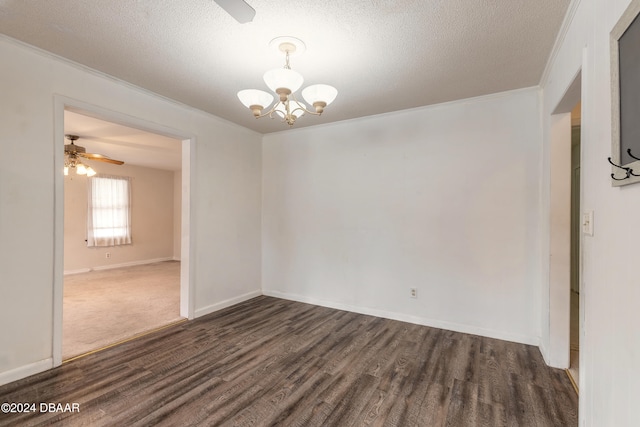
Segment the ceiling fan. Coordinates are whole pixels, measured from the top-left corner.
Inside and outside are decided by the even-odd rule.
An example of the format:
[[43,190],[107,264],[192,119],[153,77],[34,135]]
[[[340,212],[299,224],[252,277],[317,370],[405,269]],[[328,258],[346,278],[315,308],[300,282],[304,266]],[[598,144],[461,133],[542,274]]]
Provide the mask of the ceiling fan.
[[66,135],[64,136],[72,142],[64,145],[65,157],[65,161],[64,174],[67,175],[70,168],[75,169],[77,174],[91,176],[95,175],[96,173],[91,167],[84,164],[80,161],[81,157],[86,159],[121,165],[125,163],[123,161],[112,159],[105,155],[93,153],[87,153],[85,148],[81,146],[75,145],[75,141],[79,139],[79,135]]
[[256,13],[256,11],[248,4],[243,0],[214,0],[219,6],[240,23],[247,23],[252,21]]

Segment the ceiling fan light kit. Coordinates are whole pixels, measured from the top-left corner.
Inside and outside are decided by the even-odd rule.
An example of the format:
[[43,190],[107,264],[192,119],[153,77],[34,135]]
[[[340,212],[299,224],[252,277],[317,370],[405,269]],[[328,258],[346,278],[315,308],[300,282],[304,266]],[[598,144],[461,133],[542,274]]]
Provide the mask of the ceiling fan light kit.
[[[247,89],[239,91],[237,95],[242,104],[251,110],[255,118],[259,118],[267,116],[274,118],[274,114],[278,116],[291,127],[297,119],[306,113],[316,115],[321,115],[325,107],[334,101],[337,95],[337,89],[332,86],[324,84],[318,84],[306,87],[302,92],[302,96],[307,103],[313,106],[313,111],[295,97],[294,93],[302,87],[304,79],[301,74],[291,69],[289,62],[290,56],[304,52],[306,48],[302,41],[294,37],[284,36],[273,39],[270,43],[271,47],[285,54],[285,67],[269,70],[263,75],[265,83],[277,96],[277,102],[270,109],[269,107],[275,98],[272,94],[258,89]],[[263,112],[267,107],[269,111]]]
[[89,177],[96,175],[96,171],[90,166],[86,165],[80,161],[80,157],[87,158],[85,159],[100,161],[120,165],[124,164],[123,161],[112,159],[101,154],[87,153],[85,148],[81,146],[75,145],[75,141],[79,139],[79,136],[75,135],[66,135],[64,136],[72,142],[64,146],[65,155],[64,172],[64,176],[69,175],[69,169],[75,169],[77,175],[86,175]]

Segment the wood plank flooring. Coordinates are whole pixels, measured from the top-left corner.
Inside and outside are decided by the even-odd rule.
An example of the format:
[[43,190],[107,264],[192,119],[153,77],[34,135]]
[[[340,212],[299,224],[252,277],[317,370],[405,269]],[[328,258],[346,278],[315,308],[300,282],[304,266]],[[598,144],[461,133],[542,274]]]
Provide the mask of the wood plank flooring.
[[0,425],[41,426],[57,425],[72,426],[215,426],[492,426],[577,426],[577,397],[565,372],[545,366],[538,348],[268,297],[259,297],[193,321],[176,325],[124,344],[75,360],[55,369],[0,387],[0,403],[11,402],[80,403],[80,413],[0,413]]

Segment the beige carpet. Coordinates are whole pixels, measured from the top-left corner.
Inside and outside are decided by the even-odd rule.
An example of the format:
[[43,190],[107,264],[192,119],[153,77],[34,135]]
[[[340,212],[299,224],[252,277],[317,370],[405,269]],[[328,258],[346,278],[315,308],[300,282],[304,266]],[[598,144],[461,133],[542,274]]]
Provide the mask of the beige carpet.
[[64,277],[63,336],[63,360],[92,351],[174,322],[181,319],[179,313],[180,284],[180,262],[174,261],[165,262],[71,275]]

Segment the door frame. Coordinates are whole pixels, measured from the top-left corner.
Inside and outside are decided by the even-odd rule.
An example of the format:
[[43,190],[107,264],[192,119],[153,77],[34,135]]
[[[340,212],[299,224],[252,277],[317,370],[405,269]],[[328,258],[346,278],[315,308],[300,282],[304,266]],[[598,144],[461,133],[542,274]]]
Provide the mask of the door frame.
[[[550,184],[548,272],[549,324],[549,341],[546,349],[547,353],[545,358],[550,366],[565,369],[569,368],[570,356],[570,335],[571,249],[570,229],[571,181],[572,170],[571,159],[571,112],[574,106],[583,100],[582,82],[584,78],[584,64],[574,77],[551,115],[550,120],[551,127],[549,144],[550,160]],[[580,316],[579,333],[581,342],[584,331],[584,293],[580,298]],[[579,258],[578,273],[581,278],[583,269],[582,260],[583,233],[580,233],[578,245]],[[583,211],[582,183],[585,179],[581,173],[579,186],[580,190],[580,203],[579,212]]]
[[192,320],[195,315],[195,284],[194,263],[195,245],[193,221],[192,196],[195,180],[195,170],[190,166],[195,164],[195,153],[196,139],[194,135],[135,117],[60,95],[54,95],[54,171],[54,248],[53,271],[53,327],[52,354],[54,367],[62,365],[62,352],[64,284],[64,177],[62,173],[64,165],[64,111],[69,110],[107,121],[143,130],[181,140],[182,157],[181,238],[180,308],[180,316]]

